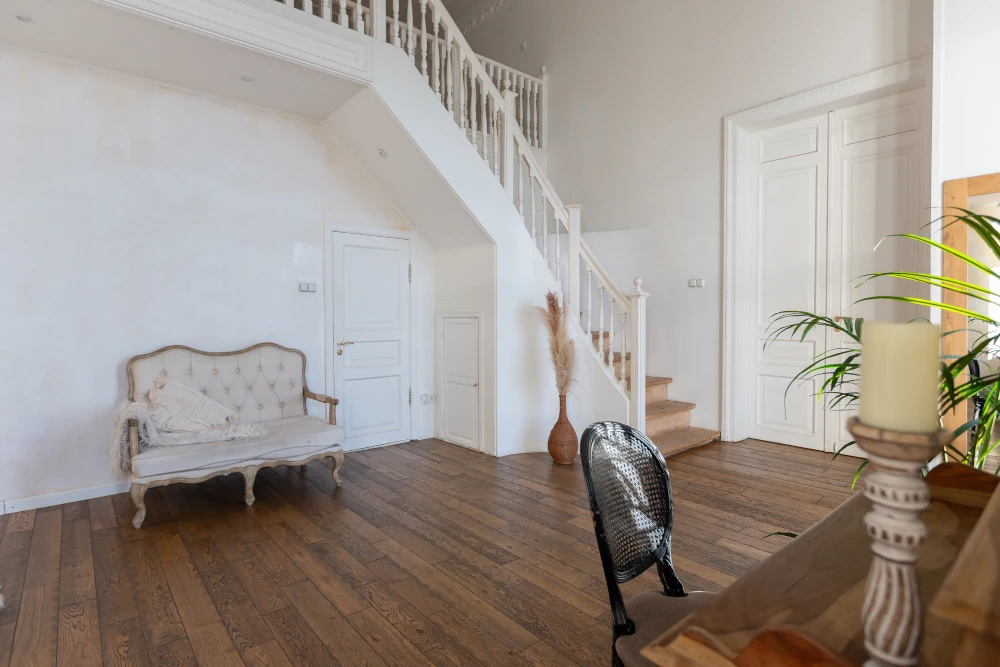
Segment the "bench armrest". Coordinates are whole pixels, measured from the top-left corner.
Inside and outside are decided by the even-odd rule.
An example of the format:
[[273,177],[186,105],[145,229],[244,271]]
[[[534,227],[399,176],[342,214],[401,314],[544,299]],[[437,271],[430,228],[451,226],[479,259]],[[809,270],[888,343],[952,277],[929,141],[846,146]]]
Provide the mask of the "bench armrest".
[[129,448],[129,468],[131,463],[131,458],[137,456],[139,452],[138,422],[134,417],[127,420]]
[[307,387],[304,391],[305,398],[328,404],[328,420],[331,425],[336,425],[336,407],[339,403],[339,400],[325,395],[312,392]]

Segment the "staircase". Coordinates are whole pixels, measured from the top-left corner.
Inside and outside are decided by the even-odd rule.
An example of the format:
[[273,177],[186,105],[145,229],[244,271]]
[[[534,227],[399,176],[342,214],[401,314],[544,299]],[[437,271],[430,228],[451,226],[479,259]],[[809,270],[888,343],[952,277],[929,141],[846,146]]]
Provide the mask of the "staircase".
[[[510,221],[502,230],[485,221],[490,214],[481,208],[476,215],[499,249],[529,244],[528,251],[541,259],[560,290],[569,312],[581,314],[572,327],[579,349],[590,347],[590,360],[579,360],[581,393],[587,392],[591,407],[604,401],[627,405],[627,423],[649,434],[666,455],[716,439],[718,433],[689,427],[692,404],[668,400],[669,379],[648,377],[645,383],[631,383],[631,374],[646,377],[646,294],[636,278],[634,290],[626,292],[616,286],[581,237],[582,207],[563,205],[535,153],[545,145],[544,81],[476,56],[440,0],[315,0],[300,5],[284,0],[283,4],[375,39],[383,70],[400,65],[420,90],[380,90],[383,105],[394,108],[400,123],[428,155],[464,138],[465,145],[447,149],[466,153],[470,144],[478,161],[473,173],[452,174],[452,186],[458,191],[481,173],[493,181],[477,187],[503,196]],[[436,128],[416,138],[416,125],[407,125],[405,107],[417,97],[433,100],[443,113],[433,124],[443,125],[450,119],[458,128]],[[509,264],[530,272],[524,261]],[[421,78],[419,85],[411,73],[414,68]],[[615,410],[615,420],[625,417]]]

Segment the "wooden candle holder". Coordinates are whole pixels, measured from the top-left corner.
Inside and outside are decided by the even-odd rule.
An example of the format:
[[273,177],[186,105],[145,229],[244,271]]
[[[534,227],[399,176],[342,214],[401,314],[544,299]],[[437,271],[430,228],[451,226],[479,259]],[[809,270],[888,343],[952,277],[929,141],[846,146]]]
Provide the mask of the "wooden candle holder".
[[914,566],[918,549],[927,534],[919,515],[930,503],[930,492],[918,473],[950,441],[952,433],[941,430],[932,434],[909,433],[887,430],[865,425],[856,416],[848,421],[848,428],[857,443],[868,455],[873,470],[866,476],[864,494],[872,501],[872,509],[864,518],[866,531],[872,539],[873,559],[866,586],[862,615],[866,649],[870,657],[864,667],[903,667],[918,665],[923,631],[923,610]]

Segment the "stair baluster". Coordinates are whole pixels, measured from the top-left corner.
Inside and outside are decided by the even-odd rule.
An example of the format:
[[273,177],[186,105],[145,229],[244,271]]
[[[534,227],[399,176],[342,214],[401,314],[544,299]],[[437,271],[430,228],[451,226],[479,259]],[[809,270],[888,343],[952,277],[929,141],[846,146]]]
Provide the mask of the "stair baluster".
[[321,17],[326,21],[330,21],[332,18],[332,0],[322,0],[321,5]]
[[514,146],[515,156],[515,161],[517,173],[518,212],[522,220],[522,224],[524,221],[524,193],[523,172],[522,159],[519,145],[515,142]]
[[593,270],[588,268],[587,271],[587,297],[586,320],[586,334],[589,338],[592,334],[592,282]]
[[560,256],[560,227],[561,223],[558,217],[554,215],[555,219],[555,280],[560,283],[560,288],[562,290],[560,276],[560,267],[561,263]]
[[491,120],[493,131],[493,142],[492,169],[495,174],[499,175],[500,169],[500,139],[499,135],[500,125],[499,104],[497,100],[491,96],[490,100],[492,108]]
[[482,140],[482,156],[485,162],[489,163],[488,139],[489,131],[489,119],[487,114],[488,82],[486,79],[481,82],[480,105],[480,116]]
[[440,22],[440,18],[436,6],[432,6],[432,29],[431,42],[433,51],[432,56],[433,77],[432,78],[432,89],[439,98],[441,98],[441,74],[440,51],[438,41],[438,37]]
[[312,0],[303,0],[302,5],[302,10],[309,15],[314,15],[314,8]]
[[400,29],[399,10],[399,0],[393,0],[393,20],[392,33],[394,46],[401,47]]
[[528,139],[529,145],[534,146],[534,142],[531,135],[532,125],[532,107],[531,102],[533,85],[533,81],[529,80],[527,82],[526,95],[527,113],[526,122],[524,126],[524,133],[526,138]]
[[444,74],[446,85],[446,106],[450,114],[454,114],[453,78],[452,59],[453,61],[452,42],[449,27],[445,25],[444,33],[446,42],[445,47],[445,70]]
[[627,339],[626,335],[627,327],[627,320],[628,314],[622,307],[621,318],[621,365],[619,386],[624,391],[628,391],[627,375],[626,371]]
[[599,316],[598,343],[598,348],[599,358],[602,364],[605,364],[604,347],[604,298],[605,288],[602,282],[598,290],[598,312]]
[[544,191],[540,186],[542,213],[542,251],[543,257],[546,261],[547,266],[552,267],[549,263],[548,244],[547,215],[547,211],[548,207]]
[[363,7],[360,0],[354,5],[354,29],[361,34],[365,34],[365,25],[363,11]]
[[615,310],[615,300],[613,296],[609,296],[609,323],[608,342],[607,367],[613,377],[617,380],[614,362],[614,332]]
[[419,0],[420,10],[421,15],[420,20],[421,69],[421,73],[424,77],[425,81],[429,83],[429,77],[427,51],[427,36],[426,13],[428,0]]
[[466,104],[467,91],[466,84],[466,69],[464,52],[459,42],[457,47],[458,75],[458,114],[457,121],[464,134],[467,128],[467,119],[466,115],[467,111]]
[[413,62],[414,66],[417,64],[415,50],[416,45],[415,38],[415,34],[413,20],[413,0],[407,0],[407,52]]
[[534,110],[532,135],[533,139],[533,146],[537,148],[541,147],[541,141],[539,127],[540,108],[539,99],[541,92],[541,84],[536,84],[531,105]]
[[348,27],[347,0],[339,0],[339,8],[338,23],[343,26]]
[[534,181],[532,168],[531,168],[530,161],[527,166],[528,174],[528,181],[530,204],[531,232],[532,240],[537,250],[539,246],[536,225],[536,214],[534,190]]

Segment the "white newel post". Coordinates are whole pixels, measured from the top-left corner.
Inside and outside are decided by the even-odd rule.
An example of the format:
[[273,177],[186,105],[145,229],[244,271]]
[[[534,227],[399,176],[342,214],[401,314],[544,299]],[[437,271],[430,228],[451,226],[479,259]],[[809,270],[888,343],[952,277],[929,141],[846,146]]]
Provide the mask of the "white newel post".
[[568,302],[572,318],[579,323],[581,316],[580,261],[580,233],[583,207],[579,205],[566,205],[569,217],[567,272],[568,272],[567,285],[569,296]]
[[504,110],[503,119],[502,168],[502,184],[513,202],[515,189],[515,166],[516,162],[514,133],[516,125],[516,115],[517,93],[510,89],[503,91]]
[[646,299],[650,295],[642,290],[642,278],[635,278],[635,290],[629,294],[632,308],[631,317],[631,385],[629,405],[629,425],[641,431],[645,432],[646,400],[646,336]]
[[373,35],[376,40],[384,42],[387,41],[386,26],[387,28],[387,8],[385,0],[373,0],[371,7],[371,18]]

